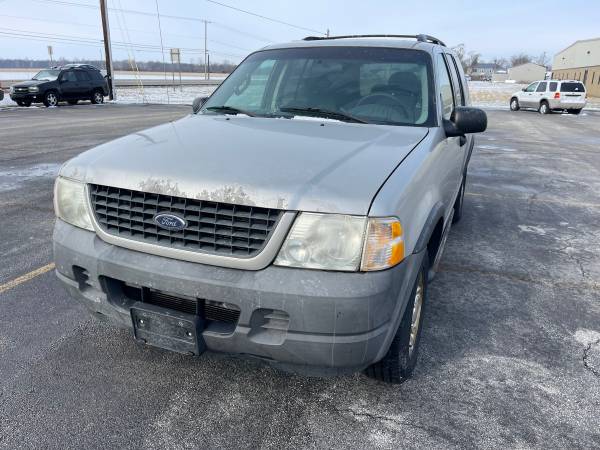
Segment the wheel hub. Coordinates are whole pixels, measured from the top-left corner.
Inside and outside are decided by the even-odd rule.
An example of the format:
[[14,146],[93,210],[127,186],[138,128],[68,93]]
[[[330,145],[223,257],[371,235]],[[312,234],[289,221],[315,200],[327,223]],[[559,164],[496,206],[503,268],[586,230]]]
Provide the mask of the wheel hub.
[[421,272],[418,279],[413,305],[409,344],[409,354],[412,354],[416,343],[420,324],[420,320],[423,302],[424,290],[424,277],[423,272]]

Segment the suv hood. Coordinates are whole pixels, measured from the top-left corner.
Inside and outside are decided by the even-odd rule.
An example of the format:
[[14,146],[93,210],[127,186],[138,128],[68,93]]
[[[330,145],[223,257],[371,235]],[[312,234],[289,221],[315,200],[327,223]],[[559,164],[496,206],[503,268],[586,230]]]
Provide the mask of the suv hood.
[[428,133],[428,128],[355,124],[308,118],[282,119],[252,118],[247,116],[191,115],[180,120],[133,134],[102,145],[84,153],[66,163],[60,175],[85,182],[161,194],[246,205],[306,211],[366,215],[376,193],[394,169]]
[[29,80],[27,81],[21,82],[14,85],[12,86],[15,87],[27,87],[40,85],[44,83],[48,83],[52,81],[44,80]]

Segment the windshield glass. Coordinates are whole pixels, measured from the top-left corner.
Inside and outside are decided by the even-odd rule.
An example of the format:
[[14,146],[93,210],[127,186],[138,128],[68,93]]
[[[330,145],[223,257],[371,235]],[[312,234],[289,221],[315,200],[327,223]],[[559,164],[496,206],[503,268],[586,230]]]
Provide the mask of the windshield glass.
[[382,124],[421,126],[431,126],[434,122],[433,92],[431,58],[427,53],[417,50],[364,47],[318,47],[269,50],[252,54],[233,72],[204,105],[202,112],[207,114],[244,113],[266,117],[292,117],[305,116],[324,117],[336,120]]
[[35,80],[39,80],[52,81],[56,80],[58,76],[60,71],[58,70],[43,70],[38,73],[31,79]]

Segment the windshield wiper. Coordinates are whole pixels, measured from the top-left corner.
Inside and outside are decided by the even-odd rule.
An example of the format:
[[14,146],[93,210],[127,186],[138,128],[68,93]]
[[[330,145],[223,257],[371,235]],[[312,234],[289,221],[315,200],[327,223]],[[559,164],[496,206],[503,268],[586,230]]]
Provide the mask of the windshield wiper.
[[360,123],[366,124],[371,123],[363,119],[358,118],[349,114],[337,111],[332,111],[320,108],[314,108],[308,107],[304,108],[300,107],[281,107],[279,111],[292,113],[300,115],[329,118],[342,121]]
[[224,105],[222,106],[215,106],[207,107],[206,110],[218,112],[221,112],[225,114],[234,114],[232,115],[243,114],[251,117],[255,117],[255,114],[250,112],[233,107]]

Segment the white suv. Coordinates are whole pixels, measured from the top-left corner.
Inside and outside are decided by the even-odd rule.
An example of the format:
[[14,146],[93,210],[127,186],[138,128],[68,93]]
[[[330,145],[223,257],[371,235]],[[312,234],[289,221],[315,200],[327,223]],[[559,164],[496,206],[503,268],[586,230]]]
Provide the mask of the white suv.
[[510,110],[517,111],[521,108],[533,108],[544,114],[548,114],[555,110],[565,110],[569,113],[574,114],[579,114],[586,104],[586,92],[584,84],[576,80],[545,80],[533,82],[525,88],[513,94],[510,101]]

